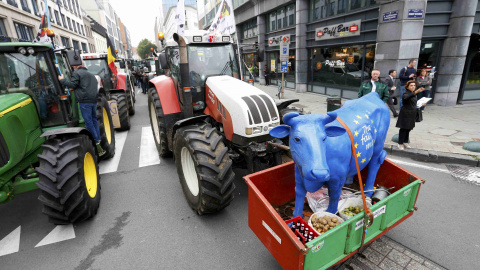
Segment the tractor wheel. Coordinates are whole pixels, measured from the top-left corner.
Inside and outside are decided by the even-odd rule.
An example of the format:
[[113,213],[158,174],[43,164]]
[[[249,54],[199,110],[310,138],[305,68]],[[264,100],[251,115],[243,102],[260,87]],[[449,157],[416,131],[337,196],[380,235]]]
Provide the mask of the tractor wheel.
[[49,217],[49,221],[55,224],[68,224],[81,222],[95,216],[99,207],[101,195],[100,192],[100,179],[96,154],[94,145],[87,135],[80,134],[72,137],[61,138],[57,137],[46,141],[42,146],[42,154],[38,155],[39,161],[39,165],[36,169],[39,175],[39,180],[36,184],[41,191],[39,198],[43,205],[43,213]]
[[129,115],[134,115],[135,113],[135,103],[133,94],[133,90],[132,90],[130,85],[127,85],[126,96],[127,97],[128,111]]
[[113,157],[115,154],[115,131],[113,125],[112,119],[109,106],[105,96],[100,96],[97,100],[97,121],[99,125],[100,135],[101,139],[101,143],[100,143],[102,147],[106,152],[102,159],[107,159]]
[[232,162],[228,155],[228,149],[224,144],[221,136],[216,129],[207,124],[187,126],[178,130],[175,135],[175,161],[182,188],[190,207],[199,215],[217,212],[228,206],[234,197],[233,193],[235,189],[234,180],[234,173],[232,169]]
[[128,109],[127,98],[126,94],[122,93],[120,94],[112,94],[111,96],[111,100],[115,100],[117,103],[117,107],[120,124],[120,128],[117,129],[121,131],[130,129],[130,119]]
[[154,137],[155,143],[160,157],[165,157],[170,156],[171,152],[168,147],[167,134],[166,126],[164,118],[163,110],[161,106],[159,98],[155,88],[150,88],[148,92],[148,104],[150,119],[152,130]]

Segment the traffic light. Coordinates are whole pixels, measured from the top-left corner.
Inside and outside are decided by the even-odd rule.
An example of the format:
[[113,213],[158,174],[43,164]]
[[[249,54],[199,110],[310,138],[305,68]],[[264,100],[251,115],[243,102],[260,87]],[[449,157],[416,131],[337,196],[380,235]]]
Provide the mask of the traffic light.
[[258,41],[255,41],[254,47],[257,51],[258,49]]

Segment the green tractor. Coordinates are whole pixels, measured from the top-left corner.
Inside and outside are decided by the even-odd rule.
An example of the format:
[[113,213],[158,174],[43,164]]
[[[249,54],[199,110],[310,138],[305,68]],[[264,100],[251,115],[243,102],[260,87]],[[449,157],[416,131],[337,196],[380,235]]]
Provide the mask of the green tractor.
[[[74,91],[65,90],[58,80],[59,70],[69,80],[72,73],[71,65],[78,65],[81,61],[80,52],[72,50],[53,50],[51,46],[46,44],[21,42],[19,43],[0,43],[0,204],[13,200],[16,195],[36,189],[40,189],[39,201],[43,204],[43,213],[48,216],[50,222],[57,224],[65,224],[81,222],[94,216],[99,208],[100,198],[100,180],[98,164],[99,160],[93,137],[85,126]],[[101,130],[101,145],[107,152],[102,158],[113,157],[115,150],[114,131],[109,107],[103,96],[99,95],[97,104],[97,117]]]

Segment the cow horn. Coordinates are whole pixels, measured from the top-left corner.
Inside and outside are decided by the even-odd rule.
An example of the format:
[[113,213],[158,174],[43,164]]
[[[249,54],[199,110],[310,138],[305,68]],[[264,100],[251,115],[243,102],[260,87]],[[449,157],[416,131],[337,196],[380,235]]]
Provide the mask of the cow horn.
[[283,122],[288,125],[291,126],[290,120],[293,118],[294,118],[300,115],[298,112],[292,112],[285,114],[283,117]]
[[324,120],[324,123],[325,125],[336,120],[337,116],[337,113],[335,112],[327,112],[327,116]]

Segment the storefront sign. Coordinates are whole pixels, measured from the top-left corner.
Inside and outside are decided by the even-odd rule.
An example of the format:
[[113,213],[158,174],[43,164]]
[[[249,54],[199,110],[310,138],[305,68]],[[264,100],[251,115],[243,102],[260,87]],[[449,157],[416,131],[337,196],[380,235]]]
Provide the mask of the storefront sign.
[[355,36],[359,36],[361,31],[360,30],[361,20],[357,20],[348,22],[317,28],[316,29],[316,34],[315,41],[324,40],[348,37]]
[[269,38],[268,43],[268,45],[269,47],[281,45],[280,44],[281,41],[288,43],[286,44],[290,44],[290,34],[285,34],[287,35],[283,35]]
[[341,67],[345,66],[345,62],[344,62],[340,60],[326,60],[325,64],[330,66],[331,67]]
[[389,21],[396,20],[398,17],[398,11],[390,11],[392,12],[387,12],[383,14],[383,20],[384,22]]
[[408,12],[408,18],[422,18],[423,16],[423,9],[409,9]]

